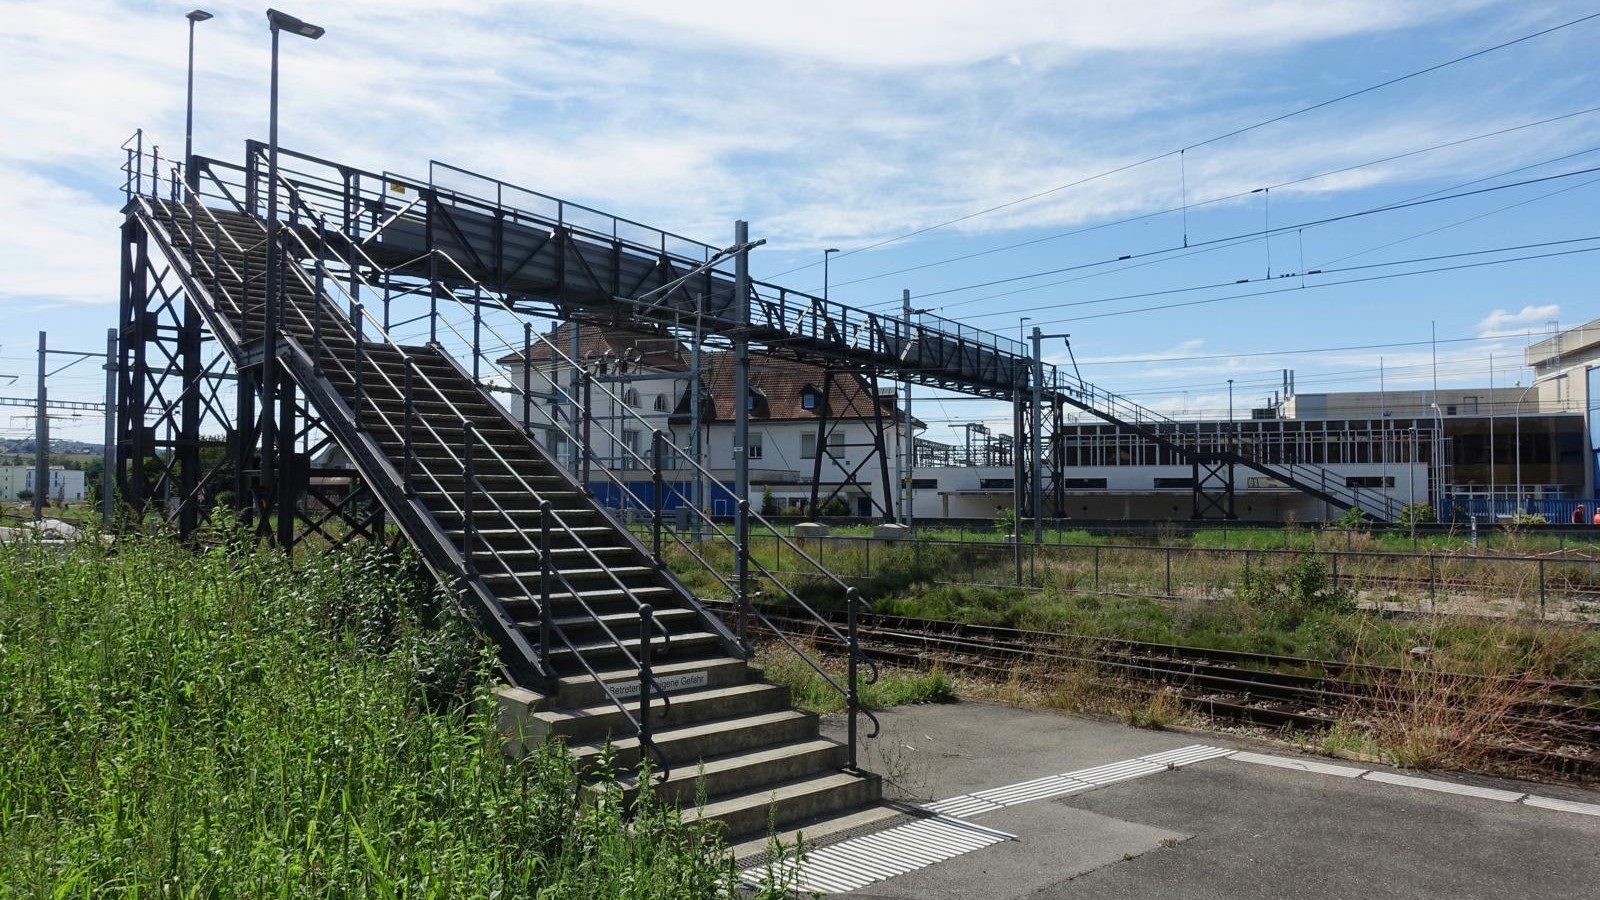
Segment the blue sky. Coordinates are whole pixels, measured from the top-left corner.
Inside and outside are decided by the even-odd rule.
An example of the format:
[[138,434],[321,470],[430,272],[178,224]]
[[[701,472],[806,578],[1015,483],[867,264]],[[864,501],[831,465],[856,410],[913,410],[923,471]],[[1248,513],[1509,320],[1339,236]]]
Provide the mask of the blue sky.
[[[890,239],[1083,179],[1600,10],[1580,3],[1367,0],[1074,3],[1025,0],[754,4],[710,1],[478,2],[465,9],[417,0],[286,3],[288,11],[328,27],[323,40],[284,43],[283,144],[364,167],[421,174],[437,158],[720,245],[740,217],[768,242],[751,260],[756,273],[800,289],[821,290],[823,248],[841,247],[830,268],[832,299],[867,306],[896,306],[902,288],[944,315],[1013,335],[1023,314],[1071,339],[1086,378],[1177,415],[1220,414],[1231,376],[1241,410],[1272,391],[1281,368],[1295,368],[1300,391],[1376,389],[1381,358],[1390,387],[1432,383],[1427,345],[1268,356],[1242,354],[1426,341],[1436,321],[1441,384],[1486,384],[1527,383],[1519,358],[1528,334],[1597,316],[1594,252],[1336,286],[1334,280],[1600,246],[1600,171],[1253,238],[1251,233],[1337,217],[1427,195],[1486,188],[1600,167],[1600,85],[1600,18],[1250,132],[898,241]],[[169,154],[181,153],[186,3],[83,1],[70,4],[0,2],[0,108],[8,135],[0,149],[0,315],[0,372],[21,375],[0,394],[31,395],[35,332],[48,329],[54,346],[98,350],[116,315],[119,143],[140,126]],[[218,2],[198,32],[197,152],[238,159],[245,138],[265,138],[268,34],[261,6]],[[918,407],[926,420],[1010,419],[990,405],[953,400]],[[1327,270],[1585,238],[1596,241],[1340,273]],[[51,380],[56,396],[94,399],[100,373],[80,367]],[[99,422],[58,422],[58,435],[95,440]],[[1426,152],[1412,152],[1513,127],[1518,130]],[[0,437],[26,425],[0,413]]]

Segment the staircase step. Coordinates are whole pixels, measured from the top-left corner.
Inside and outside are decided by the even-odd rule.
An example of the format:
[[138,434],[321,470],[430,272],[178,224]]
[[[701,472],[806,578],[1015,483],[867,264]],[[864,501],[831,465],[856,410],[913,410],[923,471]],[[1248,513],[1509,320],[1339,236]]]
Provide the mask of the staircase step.
[[[551,621],[570,637],[582,629],[601,623],[620,636],[630,627],[634,629],[633,634],[637,634],[639,615],[634,610],[602,614],[596,617],[584,615],[558,615]],[[686,608],[668,608],[655,611],[654,618],[665,625],[669,633],[679,630],[685,630],[681,626],[675,630],[673,624],[685,620],[694,621],[698,615],[694,610]],[[537,622],[519,622],[519,627],[538,628]]]
[[[666,780],[655,785],[658,796],[670,802],[683,803],[695,800],[701,793],[713,804],[718,797],[732,796],[776,783],[790,782],[815,776],[821,773],[834,774],[847,762],[848,753],[842,744],[827,738],[818,737],[787,743],[779,743],[705,759],[694,765],[674,765]],[[632,775],[618,779],[627,801],[631,802],[638,794],[638,776]]]
[[[671,587],[658,584],[642,584],[638,586],[586,588],[578,585],[576,593],[568,589],[557,580],[555,584],[562,589],[553,589],[550,595],[551,603],[559,604],[580,599],[591,604],[595,604],[624,599],[637,599],[644,602],[656,603],[662,598],[677,596]],[[541,576],[537,573],[527,573],[517,576],[507,573],[486,573],[481,575],[482,579],[493,588],[517,586],[519,576],[521,584],[533,588],[537,587]],[[504,601],[509,608],[514,608],[519,602],[527,602],[530,598],[519,596],[505,596]]]
[[[819,731],[816,714],[792,709],[786,709],[768,713],[712,720],[673,728],[658,729],[652,739],[673,766],[694,765],[701,760],[776,743],[786,743],[816,737]],[[626,772],[636,768],[640,758],[639,743],[636,735],[613,740],[610,744],[615,772]],[[604,743],[568,745],[575,763],[582,771],[597,765]]]
[[728,837],[735,838],[766,829],[770,824],[776,826],[874,802],[881,796],[881,783],[878,776],[868,773],[835,772],[773,785],[767,785],[742,793],[717,799],[699,808],[684,810],[683,817],[686,822],[713,820],[722,822]]
[[[721,656],[701,659],[665,661],[652,665],[653,673],[672,695],[683,692],[759,682],[759,672],[739,657]],[[600,683],[637,682],[637,670],[632,668],[597,668],[598,682],[586,672],[559,678],[556,695],[551,699],[559,708],[597,705],[606,699]],[[685,728],[703,727],[696,724]],[[672,684],[683,684],[675,689]]]
[[[755,715],[782,710],[788,707],[788,688],[762,683],[729,686],[673,695],[665,718],[661,718],[659,700],[652,698],[652,725],[663,728],[718,719]],[[633,736],[633,728],[614,704],[607,702],[582,708],[536,712],[534,716],[546,724],[551,734],[586,743],[602,741],[608,734],[616,734],[619,738]],[[630,714],[636,711],[630,702]]]
[[[651,642],[653,662],[701,658],[713,648],[721,648],[718,635],[702,631],[688,631],[671,635],[670,641],[659,633]],[[592,637],[570,637],[577,645],[583,662],[594,668],[611,667],[623,659],[622,654],[624,650],[636,657],[639,649],[638,630],[636,626],[626,629],[626,633],[617,633],[620,644],[609,639],[596,640]],[[574,673],[582,670],[572,649],[558,642],[552,646],[549,656],[552,664],[559,671]],[[519,622],[530,636],[538,634],[537,625]]]

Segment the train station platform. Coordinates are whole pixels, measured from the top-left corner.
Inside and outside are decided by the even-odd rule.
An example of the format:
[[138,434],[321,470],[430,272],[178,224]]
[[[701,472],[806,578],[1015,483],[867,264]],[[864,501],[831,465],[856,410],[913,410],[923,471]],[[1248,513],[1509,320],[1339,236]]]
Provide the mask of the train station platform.
[[[1066,714],[977,701],[885,710],[882,736],[866,743],[863,764],[886,777],[897,813],[818,842],[798,872],[801,887],[834,897],[887,898],[1298,898],[1590,898],[1600,889],[1600,791],[1478,776],[1404,772],[1382,765],[1306,755],[1284,745],[1228,733],[1155,731]],[[747,874],[759,872],[760,857],[746,856]]]

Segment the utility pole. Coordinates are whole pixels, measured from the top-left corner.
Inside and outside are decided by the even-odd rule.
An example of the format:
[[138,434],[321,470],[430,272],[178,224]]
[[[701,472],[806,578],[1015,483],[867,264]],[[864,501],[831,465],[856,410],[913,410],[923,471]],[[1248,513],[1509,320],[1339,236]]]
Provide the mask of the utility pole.
[[1043,500],[1041,412],[1043,374],[1042,348],[1042,334],[1039,326],[1034,326],[1031,331],[1032,342],[1031,405],[1031,426],[1029,443],[1031,479],[1031,496],[1033,520],[1034,544],[1043,544],[1043,527],[1042,506]]
[[114,515],[115,505],[113,484],[116,459],[115,427],[116,421],[116,390],[119,371],[118,360],[118,333],[116,328],[107,329],[106,360],[105,364],[106,382],[103,464],[101,483],[102,517],[104,526],[110,529]]
[[737,329],[734,336],[735,364],[735,432],[733,444],[733,460],[735,471],[736,542],[739,613],[739,638],[748,652],[749,576],[749,471],[748,467],[749,357],[750,291],[748,225],[743,219],[735,222],[735,245],[739,248],[735,261],[735,304]]
[[47,373],[47,336],[45,330],[38,333],[37,398],[35,437],[35,472],[34,487],[31,498],[33,519],[38,522],[43,519],[44,501],[49,488],[49,434],[46,381]]
[[[903,489],[902,502],[906,526],[911,529],[914,525],[914,498],[915,442],[912,409],[912,386],[910,378],[903,378],[904,398],[904,461],[901,480]],[[905,338],[901,349],[902,365],[909,366],[911,362],[907,359],[912,341],[911,315],[926,312],[926,310],[912,309],[910,289],[902,289],[902,317],[905,329]]]

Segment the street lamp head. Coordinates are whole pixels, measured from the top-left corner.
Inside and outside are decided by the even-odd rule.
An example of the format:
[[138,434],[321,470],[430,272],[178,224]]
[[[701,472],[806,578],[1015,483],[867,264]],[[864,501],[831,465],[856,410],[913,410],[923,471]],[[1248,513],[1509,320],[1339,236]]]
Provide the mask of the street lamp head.
[[214,18],[213,14],[202,9],[195,9],[186,14],[186,18],[190,21],[194,23],[202,22]]
[[825,255],[827,255],[841,252],[839,248],[828,248],[823,251]]
[[266,12],[270,28],[274,31],[286,31],[313,40],[318,39],[325,34],[325,29],[274,9],[270,9]]

